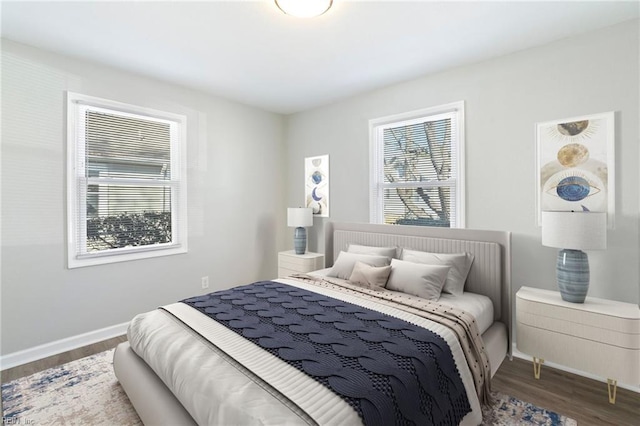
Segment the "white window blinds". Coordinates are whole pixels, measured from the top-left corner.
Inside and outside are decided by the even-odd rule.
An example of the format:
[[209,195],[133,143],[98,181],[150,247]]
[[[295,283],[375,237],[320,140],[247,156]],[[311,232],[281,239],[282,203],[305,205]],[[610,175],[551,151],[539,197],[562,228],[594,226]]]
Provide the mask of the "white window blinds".
[[[70,156],[69,209],[69,222],[70,234],[69,267],[131,259],[161,255],[186,251],[185,226],[186,216],[182,193],[186,184],[183,174],[184,117],[69,93],[70,136],[69,141]],[[125,255],[119,260],[113,255]],[[102,257],[108,260],[94,260]]]
[[448,227],[463,227],[462,194],[462,136],[461,132],[462,102],[450,105],[371,121],[371,222],[378,223]]

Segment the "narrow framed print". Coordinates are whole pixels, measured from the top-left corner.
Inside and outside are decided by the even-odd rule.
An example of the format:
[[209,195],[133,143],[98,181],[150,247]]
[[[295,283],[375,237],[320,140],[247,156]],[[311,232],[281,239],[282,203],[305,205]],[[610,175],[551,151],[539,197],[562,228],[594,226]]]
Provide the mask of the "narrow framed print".
[[323,156],[309,157],[305,158],[305,207],[311,208],[314,216],[325,217],[329,217],[329,155],[321,155]]

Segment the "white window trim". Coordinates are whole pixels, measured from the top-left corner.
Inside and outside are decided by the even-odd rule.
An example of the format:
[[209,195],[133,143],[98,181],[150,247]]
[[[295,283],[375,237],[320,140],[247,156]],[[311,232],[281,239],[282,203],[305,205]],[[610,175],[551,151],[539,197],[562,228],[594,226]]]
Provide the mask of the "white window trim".
[[[67,92],[67,248],[68,268],[75,268],[186,253],[188,248],[187,241],[187,149],[186,116],[71,92]],[[179,133],[179,148],[172,143],[171,150],[172,172],[179,176],[181,190],[177,191],[176,182],[167,182],[171,186],[172,195],[178,202],[176,214],[172,214],[172,235],[173,243],[161,244],[145,247],[113,249],[103,252],[79,254],[77,245],[79,232],[86,232],[86,208],[79,208],[81,186],[78,179],[84,176],[84,171],[79,171],[78,158],[84,155],[84,148],[77,144],[78,133],[83,123],[77,123],[79,108],[84,105],[114,110],[124,114],[137,114],[178,123]]]
[[[370,158],[370,205],[369,210],[371,223],[384,223],[384,207],[382,195],[383,186],[381,177],[383,173],[382,160],[383,151],[379,146],[383,141],[383,127],[390,124],[410,125],[422,121],[426,117],[430,118],[442,114],[455,112],[459,115],[456,123],[459,140],[458,140],[455,165],[457,169],[458,182],[455,200],[456,210],[456,219],[455,228],[464,228],[466,225],[465,186],[466,188],[465,167],[464,101],[458,101],[447,104],[374,119],[369,120]],[[414,186],[429,186],[425,181]],[[398,186],[412,186],[412,184],[403,183]],[[443,186],[441,183],[433,186]]]

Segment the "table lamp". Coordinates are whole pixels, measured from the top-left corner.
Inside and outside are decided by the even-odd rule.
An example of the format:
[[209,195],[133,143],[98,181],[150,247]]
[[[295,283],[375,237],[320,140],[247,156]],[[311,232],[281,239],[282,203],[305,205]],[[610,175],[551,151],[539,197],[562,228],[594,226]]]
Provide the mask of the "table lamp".
[[313,214],[311,208],[288,208],[288,227],[295,227],[294,236],[294,243],[295,253],[299,255],[305,254],[307,241],[306,231],[305,227],[313,225]]
[[590,275],[588,257],[582,250],[589,250],[606,249],[606,237],[607,217],[605,212],[578,211],[542,211],[542,242],[544,246],[560,248],[556,262],[557,283],[563,300],[575,303],[584,303],[588,291]]

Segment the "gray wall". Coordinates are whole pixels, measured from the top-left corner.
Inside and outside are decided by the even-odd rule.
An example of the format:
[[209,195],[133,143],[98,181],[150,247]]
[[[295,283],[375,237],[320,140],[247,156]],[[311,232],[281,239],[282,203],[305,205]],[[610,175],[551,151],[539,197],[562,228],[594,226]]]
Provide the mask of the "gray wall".
[[[369,119],[464,99],[466,109],[467,227],[513,231],[513,292],[523,285],[554,289],[555,249],[541,246],[535,218],[534,127],[536,122],[616,110],[616,228],[608,233],[609,249],[590,253],[592,272],[591,295],[632,302],[639,301],[640,206],[639,199],[639,22],[635,21],[522,52],[396,85],[286,118],[190,90],[2,40],[2,167],[1,318],[1,355],[128,321],[137,313],[199,293],[201,276],[210,275],[212,290],[276,276],[277,250],[291,248],[292,231],[285,226],[285,208],[303,203],[303,157],[330,154],[331,216],[328,220],[368,222],[369,216]],[[65,267],[65,164],[64,93],[68,90],[183,114],[188,116],[189,254],[70,270]],[[316,218],[309,237],[310,250],[323,251],[322,229],[327,219]]]
[[[331,221],[369,221],[369,153],[368,120],[398,113],[464,100],[466,120],[466,222],[468,228],[506,230],[513,232],[513,292],[522,286],[555,289],[555,249],[542,246],[535,210],[535,123],[615,110],[616,140],[616,227],[608,233],[608,250],[589,252],[592,273],[590,295],[631,302],[639,301],[638,181],[639,135],[639,21],[635,20],[594,32],[476,64],[462,67],[389,87],[309,111],[289,116],[287,126],[289,184],[288,199],[292,205],[303,200],[303,157],[330,154]],[[323,251],[322,229],[326,219],[316,218],[310,237],[310,250]]]
[[[203,292],[200,277],[210,276],[210,291],[277,276],[277,249],[283,247],[285,234],[284,133],[284,117],[171,85],[2,40],[2,258],[1,353],[5,354],[129,321],[135,314]],[[188,122],[188,200],[189,250],[188,254],[70,270],[66,268],[65,163],[65,90],[187,115]]]

